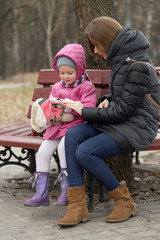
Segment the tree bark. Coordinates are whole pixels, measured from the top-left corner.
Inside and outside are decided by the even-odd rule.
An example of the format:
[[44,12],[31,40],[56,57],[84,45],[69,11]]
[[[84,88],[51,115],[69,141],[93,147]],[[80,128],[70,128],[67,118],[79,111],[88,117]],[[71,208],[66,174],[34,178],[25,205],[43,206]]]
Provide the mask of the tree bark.
[[108,166],[112,171],[118,180],[119,182],[124,181],[126,181],[126,183],[130,190],[133,186],[134,182],[132,171],[132,158],[131,154],[123,154],[123,155],[116,157],[109,158],[105,159],[104,160]]
[[74,9],[76,18],[76,24],[78,36],[78,40],[83,46],[86,52],[87,66],[88,69],[95,69],[93,68],[100,69],[104,69],[105,67],[97,60],[95,58],[90,52],[87,46],[86,37],[84,33],[84,31],[87,25],[95,18],[101,16],[108,16],[116,19],[115,15],[113,3],[113,0],[80,0],[82,1],[77,0],[73,0]]
[[[101,16],[108,16],[113,18],[116,19],[114,8],[112,0],[80,0],[82,1],[77,0],[73,0],[74,9],[76,18],[76,24],[78,35],[78,40],[80,44],[82,44],[85,50],[86,54],[87,64],[87,68],[92,69],[105,69],[106,67],[96,60],[94,56],[91,56],[91,54],[87,46],[86,35],[85,37],[84,31],[87,25],[95,18]],[[104,160],[108,165],[119,181],[123,181],[122,180],[126,181],[129,188],[132,187],[133,177],[132,178],[130,156],[129,154],[125,154],[123,155],[118,157],[114,157],[109,159],[104,159]]]

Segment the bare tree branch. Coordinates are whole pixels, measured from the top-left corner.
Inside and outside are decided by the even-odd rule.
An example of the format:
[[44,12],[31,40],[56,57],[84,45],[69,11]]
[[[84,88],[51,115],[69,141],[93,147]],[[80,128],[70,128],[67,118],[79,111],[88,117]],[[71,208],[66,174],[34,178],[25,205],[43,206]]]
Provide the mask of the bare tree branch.
[[41,21],[45,32],[47,33],[47,27],[45,21],[45,19],[43,17],[41,6],[40,0],[36,0],[37,4],[37,8],[39,17]]
[[63,4],[64,2],[62,10],[60,14],[60,16],[57,22],[56,23],[55,27],[54,28],[51,33],[51,37],[55,34],[59,27],[63,19],[64,14],[66,10],[66,0],[63,0]]

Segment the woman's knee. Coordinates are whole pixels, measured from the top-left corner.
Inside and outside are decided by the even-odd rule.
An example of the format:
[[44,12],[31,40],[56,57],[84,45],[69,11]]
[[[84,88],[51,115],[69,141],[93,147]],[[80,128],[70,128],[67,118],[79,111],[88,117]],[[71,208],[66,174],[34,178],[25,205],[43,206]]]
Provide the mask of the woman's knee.
[[65,135],[65,146],[67,147],[71,146],[70,147],[74,145],[77,146],[83,141],[83,128],[82,124],[80,125],[78,125],[74,126],[67,130],[66,134]]
[[89,161],[90,157],[89,159],[90,154],[89,149],[85,147],[85,146],[83,143],[79,145],[76,150],[75,155],[76,160],[79,164],[84,166],[86,161]]

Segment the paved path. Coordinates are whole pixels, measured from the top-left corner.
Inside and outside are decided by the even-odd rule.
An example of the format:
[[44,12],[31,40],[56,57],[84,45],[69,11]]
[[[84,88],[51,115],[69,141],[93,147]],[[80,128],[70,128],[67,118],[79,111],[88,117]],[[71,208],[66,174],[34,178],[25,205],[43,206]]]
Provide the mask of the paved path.
[[7,84],[3,83],[5,84],[0,84],[0,90],[5,89],[17,88],[26,86],[27,84],[27,86],[31,84],[32,83],[24,83],[20,82],[22,83],[11,83]]
[[0,240],[75,240],[139,240],[143,239],[148,240],[160,240],[160,200],[155,201],[145,204],[138,204],[138,216],[131,218],[127,221],[119,223],[105,223],[105,216],[110,213],[112,209],[112,204],[102,203],[95,204],[95,209],[90,215],[91,219],[90,222],[79,224],[75,227],[61,228],[57,226],[57,221],[64,216],[66,210],[66,206],[56,206],[56,201],[53,197],[50,201],[50,205],[46,207],[28,207],[23,205],[23,201],[27,198],[33,195],[33,193],[26,186],[27,179],[30,175],[20,167],[5,166],[0,169],[1,174],[0,177],[0,189],[1,193],[0,198]]

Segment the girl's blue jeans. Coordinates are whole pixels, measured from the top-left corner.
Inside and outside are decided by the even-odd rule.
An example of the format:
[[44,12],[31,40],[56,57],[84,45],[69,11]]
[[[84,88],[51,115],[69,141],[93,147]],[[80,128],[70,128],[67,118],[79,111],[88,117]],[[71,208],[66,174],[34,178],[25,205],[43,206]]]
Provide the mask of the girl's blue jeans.
[[107,165],[103,160],[103,158],[107,158],[124,154],[114,140],[106,133],[102,133],[94,128],[91,124],[81,124],[76,126],[72,127],[66,132],[65,139],[65,146],[67,167],[70,186],[71,187],[83,186],[83,169],[85,169],[93,176],[104,186],[106,187],[108,191],[112,191],[121,185],[120,184],[110,169]]

